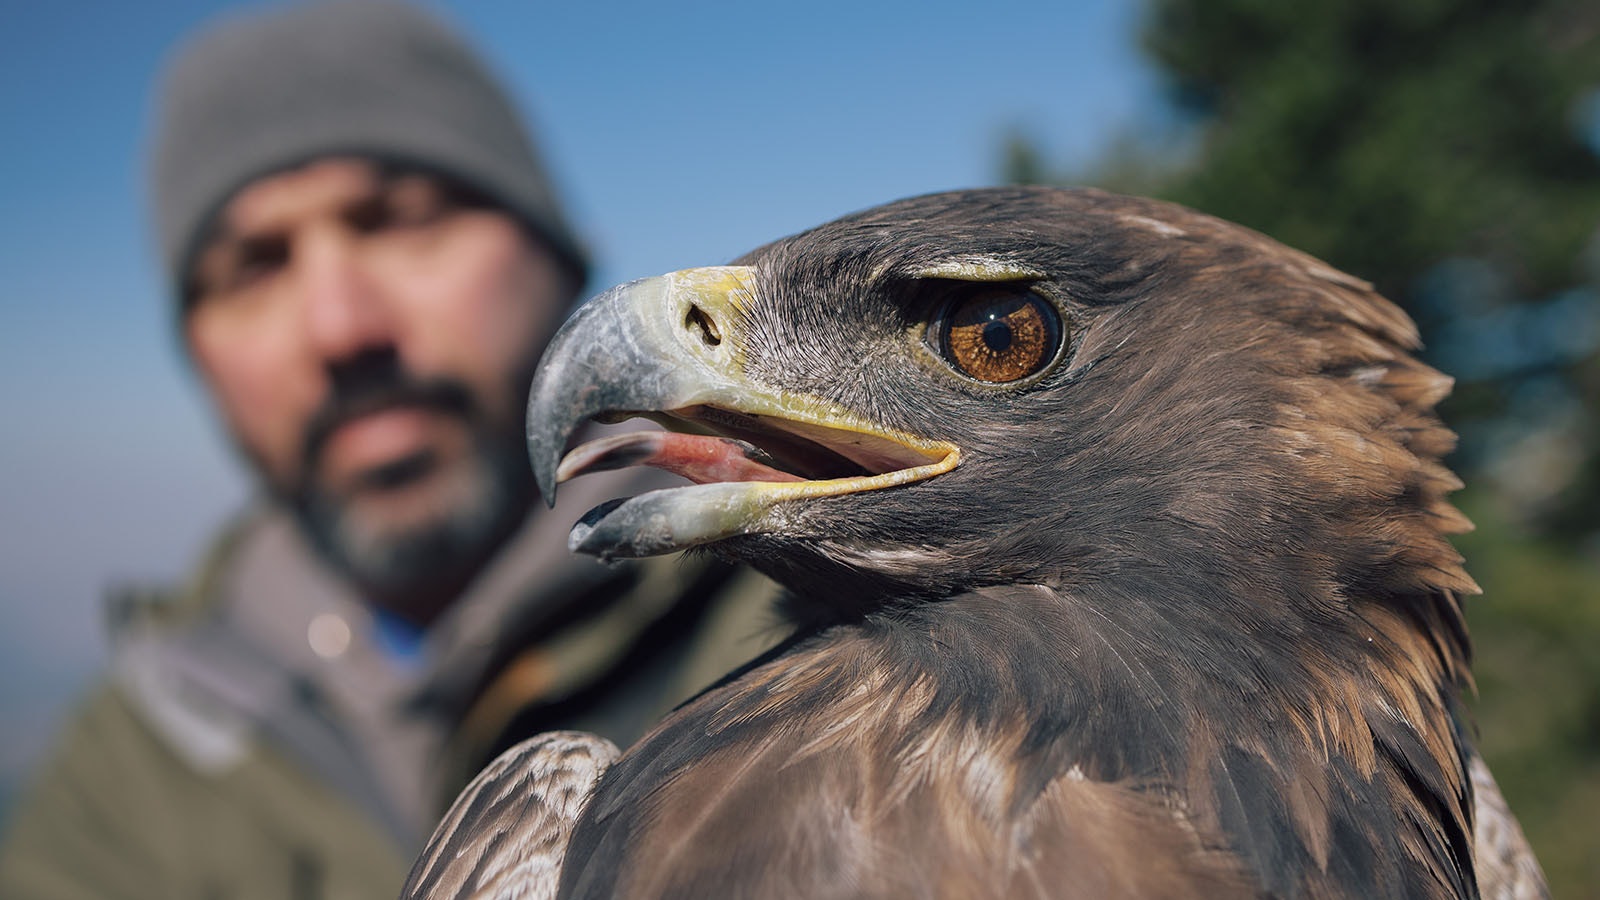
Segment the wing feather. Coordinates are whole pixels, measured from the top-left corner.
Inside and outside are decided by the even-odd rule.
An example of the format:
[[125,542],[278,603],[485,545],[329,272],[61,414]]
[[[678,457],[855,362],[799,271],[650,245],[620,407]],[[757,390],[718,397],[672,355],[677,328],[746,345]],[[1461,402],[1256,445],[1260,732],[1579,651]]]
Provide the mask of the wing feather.
[[1474,752],[1469,763],[1475,801],[1475,860],[1480,893],[1484,900],[1546,900],[1550,896],[1543,872],[1517,821],[1483,759]]
[[560,868],[572,828],[588,802],[598,779],[620,754],[616,746],[603,738],[582,732],[550,732],[522,742],[495,759],[464,789],[435,831],[410,873],[401,900],[468,900],[539,900],[554,897],[559,883]]

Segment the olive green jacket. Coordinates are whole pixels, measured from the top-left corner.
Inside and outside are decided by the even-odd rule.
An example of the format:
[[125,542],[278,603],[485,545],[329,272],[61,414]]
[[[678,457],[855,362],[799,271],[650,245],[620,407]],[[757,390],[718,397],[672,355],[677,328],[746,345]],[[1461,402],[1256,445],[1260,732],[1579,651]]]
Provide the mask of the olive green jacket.
[[540,511],[426,637],[418,660],[408,663],[383,650],[368,609],[317,564],[283,514],[259,512],[229,531],[184,591],[132,597],[116,603],[111,671],[73,718],[11,817],[0,850],[0,898],[393,898],[413,857],[458,789],[498,751],[534,733],[561,727],[596,731],[626,746],[665,711],[769,645],[775,636],[766,623],[775,586],[751,572],[675,557],[609,566],[566,553],[565,531],[585,508],[623,491],[615,478],[571,491],[554,512]]

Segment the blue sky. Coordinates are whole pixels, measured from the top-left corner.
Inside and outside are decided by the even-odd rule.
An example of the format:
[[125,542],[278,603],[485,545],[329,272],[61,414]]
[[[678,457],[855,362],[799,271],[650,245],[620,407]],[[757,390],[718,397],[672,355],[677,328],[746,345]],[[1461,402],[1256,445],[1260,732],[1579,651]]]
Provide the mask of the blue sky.
[[[765,241],[898,196],[995,182],[1006,129],[1024,125],[1058,164],[1085,163],[1115,137],[1155,116],[1158,86],[1136,50],[1137,4],[1130,0],[983,4],[823,2],[801,4],[525,3],[450,3],[443,11],[482,47],[531,116],[576,220],[599,259],[594,287],[688,266],[721,263]],[[64,707],[104,661],[101,597],[109,584],[170,582],[188,570],[209,532],[248,499],[250,484],[210,420],[205,399],[177,350],[144,216],[142,171],[150,87],[171,45],[231,3],[48,3],[0,2],[0,359],[0,651],[0,787],[45,747]]]

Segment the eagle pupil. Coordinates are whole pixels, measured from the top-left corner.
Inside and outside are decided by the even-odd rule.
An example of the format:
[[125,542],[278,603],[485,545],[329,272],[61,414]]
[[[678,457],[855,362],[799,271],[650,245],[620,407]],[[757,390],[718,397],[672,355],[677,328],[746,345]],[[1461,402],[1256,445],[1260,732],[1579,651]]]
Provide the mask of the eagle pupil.
[[1001,353],[1007,350],[1013,343],[1013,329],[1003,321],[991,321],[985,325],[982,331],[982,335],[984,342],[989,349],[996,353]]

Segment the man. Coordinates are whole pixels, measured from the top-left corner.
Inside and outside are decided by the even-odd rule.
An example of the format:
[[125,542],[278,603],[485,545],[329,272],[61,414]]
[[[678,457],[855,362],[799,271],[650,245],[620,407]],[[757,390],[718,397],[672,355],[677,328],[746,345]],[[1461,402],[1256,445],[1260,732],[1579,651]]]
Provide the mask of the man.
[[541,730],[574,726],[627,743],[657,716],[756,651],[768,582],[698,560],[609,567],[567,555],[565,531],[587,506],[638,490],[613,481],[542,511],[521,438],[527,384],[539,352],[581,289],[587,265],[509,103],[461,39],[419,10],[381,3],[313,4],[226,24],[188,46],[169,73],[155,142],[152,197],[185,345],[232,437],[257,473],[267,500],[228,531],[183,591],[118,604],[113,672],[73,722],[18,812],[0,858],[0,894],[9,897],[393,897],[416,850],[459,787],[501,748]]

